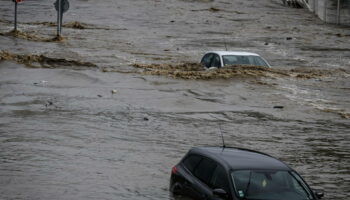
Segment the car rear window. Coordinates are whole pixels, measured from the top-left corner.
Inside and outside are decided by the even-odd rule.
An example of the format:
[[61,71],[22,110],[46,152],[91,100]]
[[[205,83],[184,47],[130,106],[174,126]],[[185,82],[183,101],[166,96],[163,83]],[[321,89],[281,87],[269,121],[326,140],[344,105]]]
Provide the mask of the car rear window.
[[201,157],[196,155],[192,155],[188,156],[187,158],[185,158],[184,162],[183,162],[185,166],[189,171],[193,173],[194,168],[197,166],[201,159]]

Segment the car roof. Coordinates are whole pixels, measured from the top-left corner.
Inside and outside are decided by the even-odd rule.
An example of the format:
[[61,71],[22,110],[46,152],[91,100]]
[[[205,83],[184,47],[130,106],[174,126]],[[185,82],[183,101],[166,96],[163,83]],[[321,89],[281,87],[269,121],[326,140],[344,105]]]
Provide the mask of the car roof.
[[226,55],[232,55],[247,56],[261,56],[255,53],[250,52],[236,51],[208,51],[210,52],[206,52],[206,54],[211,53],[215,53],[221,56]]
[[195,147],[190,150],[190,153],[199,154],[214,160],[220,163],[224,166],[229,169],[236,170],[250,169],[259,170],[291,170],[291,168],[287,165],[281,161],[267,154],[247,149],[228,147],[230,148],[216,147]]

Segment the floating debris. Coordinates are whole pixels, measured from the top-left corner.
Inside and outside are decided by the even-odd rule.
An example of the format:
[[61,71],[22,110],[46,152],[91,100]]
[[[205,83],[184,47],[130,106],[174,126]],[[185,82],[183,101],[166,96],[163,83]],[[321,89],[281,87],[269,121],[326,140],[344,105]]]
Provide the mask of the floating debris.
[[[52,38],[47,38],[39,36],[29,33],[24,32],[17,30],[12,30],[12,31],[4,33],[0,33],[0,36],[7,36],[14,37],[31,41],[42,42],[59,42],[64,41],[64,38],[61,36],[56,36]],[[88,25],[81,23],[77,21],[72,21],[74,22],[71,22],[63,24],[63,27],[67,28],[80,29],[86,29]],[[56,23],[52,22],[32,22],[28,23],[24,23],[24,24],[37,25],[42,25],[46,26],[55,27],[56,25]]]
[[49,99],[45,105],[45,107],[47,107],[53,105],[53,102],[51,101]]
[[342,74],[346,76],[350,75],[348,74],[350,73],[346,70],[342,68],[332,69],[333,70],[325,69],[321,69],[323,70],[311,68],[296,68],[289,70],[289,72],[293,77],[304,79],[310,79],[314,78],[325,77],[336,74]]
[[63,25],[63,27],[77,29],[85,29],[87,25],[84,24],[77,21],[72,21],[74,22],[70,22]]
[[57,36],[49,40],[46,40],[46,42],[54,41],[58,41],[59,42],[64,41],[64,37],[60,36],[62,35],[57,35]]
[[346,110],[340,109],[332,109],[328,108],[326,109],[321,109],[322,111],[331,113],[338,114],[341,118],[346,119],[350,119],[350,113],[345,111]]
[[342,118],[346,119],[350,119],[350,113],[342,112],[339,113],[339,114]]
[[31,55],[33,54],[23,55],[10,53],[6,51],[0,51],[0,61],[3,60],[15,61],[15,62],[26,65],[27,67],[36,68],[58,68],[70,66],[83,67],[89,67],[89,68],[93,67],[97,67],[98,66],[94,64],[89,62],[85,62],[74,60],[69,60],[61,58],[53,58],[42,55]]
[[[92,27],[92,25],[90,25],[76,21],[71,22],[65,23],[61,26],[66,28],[81,29],[85,29],[89,27]],[[57,23],[55,22],[24,22],[19,24],[34,25],[40,25],[52,27],[56,27],[57,25]],[[11,21],[1,20],[0,21],[0,22],[5,23],[12,23]]]
[[46,38],[39,36],[24,32],[22,32],[18,30],[12,30],[12,31],[4,33],[0,33],[0,36],[7,36],[14,37],[31,41],[42,42],[59,42],[64,40],[64,38],[60,36],[58,36],[51,38]]
[[221,11],[221,9],[213,7],[209,8],[208,10],[212,12],[216,12]]
[[141,64],[135,64],[132,66],[143,69],[143,74],[158,75],[162,75],[169,76],[173,78],[192,79],[201,79],[205,80],[212,79],[227,79],[235,77],[273,77],[277,75],[280,76],[289,76],[288,74],[279,70],[264,67],[254,66],[244,66],[240,65],[236,66],[220,68],[213,70],[207,70],[201,65],[197,63],[186,63],[182,64],[153,64],[149,65]]
[[349,75],[349,73],[344,69],[325,70],[313,69],[298,68],[289,70],[287,69],[283,69],[269,68],[257,66],[238,65],[232,66],[226,66],[222,68],[217,68],[208,70],[204,68],[201,64],[195,63],[184,63],[182,64],[134,64],[133,66],[139,69],[142,69],[141,73],[151,75],[161,75],[170,77],[174,78],[191,79],[195,80],[198,79],[206,80],[211,79],[227,79],[235,77],[255,78],[264,77],[268,77],[272,78],[281,77],[290,77],[295,78],[308,79],[324,77],[329,76],[334,74],[338,74]]
[[111,90],[112,95],[113,94],[116,94],[118,92],[116,91],[118,90],[115,89]]
[[28,33],[23,32],[16,30],[12,30],[12,31],[4,33],[0,33],[1,36],[10,36],[18,38],[25,39],[33,41],[39,41],[43,39],[39,37]]
[[220,9],[215,7],[211,7],[207,9],[194,10],[190,10],[194,12],[199,11],[203,11],[216,12],[223,11]]
[[35,82],[32,84],[37,86],[40,85],[45,85],[48,81],[43,80],[39,82]]
[[[72,21],[74,22],[69,22],[62,25],[62,27],[68,28],[79,29],[87,29],[85,28],[89,25],[76,21]],[[57,26],[58,25],[54,22],[33,22],[28,24],[37,25],[43,25],[53,27]]]

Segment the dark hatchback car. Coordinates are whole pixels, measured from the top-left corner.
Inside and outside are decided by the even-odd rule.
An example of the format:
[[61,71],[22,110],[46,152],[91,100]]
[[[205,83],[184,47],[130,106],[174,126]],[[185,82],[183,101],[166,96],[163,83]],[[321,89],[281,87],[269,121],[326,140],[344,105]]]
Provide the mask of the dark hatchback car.
[[266,154],[259,152],[246,149],[236,148],[208,147],[192,148],[178,164],[172,168],[170,184],[170,190],[173,194],[185,196],[195,199],[202,200],[206,199],[211,200],[227,199],[234,200],[317,200],[324,196],[322,191],[313,191],[301,177],[298,173],[289,167],[284,163]]

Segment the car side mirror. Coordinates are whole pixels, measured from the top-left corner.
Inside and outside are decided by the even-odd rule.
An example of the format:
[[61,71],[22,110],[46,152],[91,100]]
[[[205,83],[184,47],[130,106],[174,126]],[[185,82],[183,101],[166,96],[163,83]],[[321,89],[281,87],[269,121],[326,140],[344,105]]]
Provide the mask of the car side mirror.
[[313,190],[314,193],[318,199],[322,199],[320,198],[324,197],[324,192],[321,190]]
[[214,195],[219,197],[223,199],[227,199],[228,195],[226,191],[224,189],[218,188],[216,189],[214,189],[213,192]]

